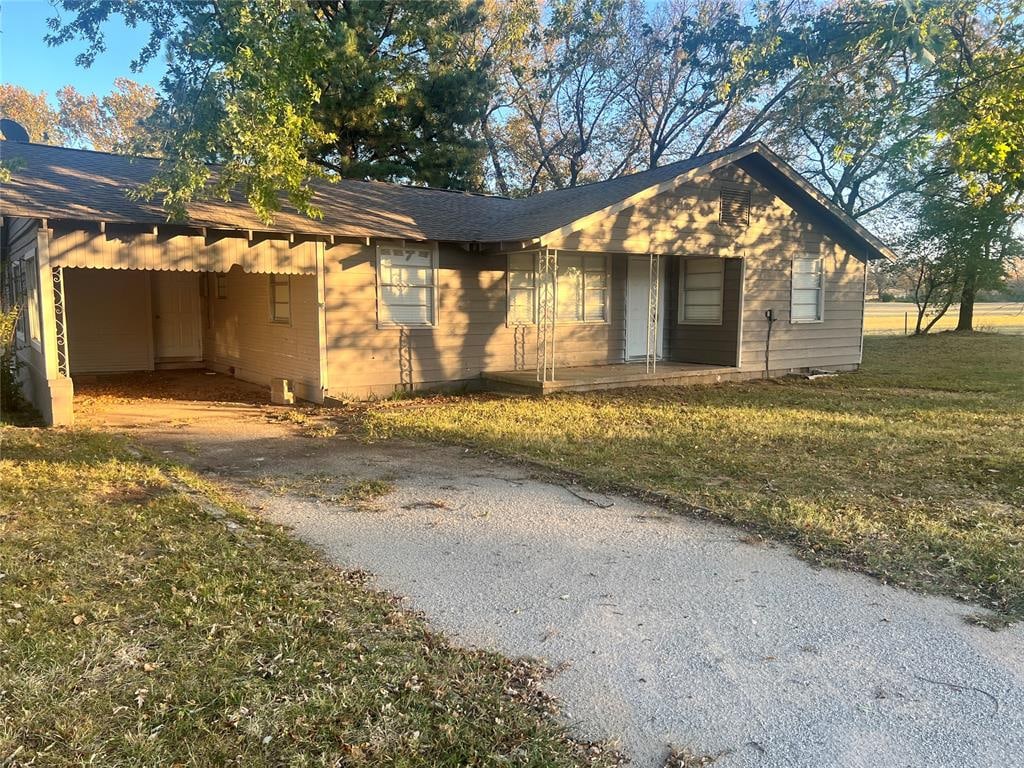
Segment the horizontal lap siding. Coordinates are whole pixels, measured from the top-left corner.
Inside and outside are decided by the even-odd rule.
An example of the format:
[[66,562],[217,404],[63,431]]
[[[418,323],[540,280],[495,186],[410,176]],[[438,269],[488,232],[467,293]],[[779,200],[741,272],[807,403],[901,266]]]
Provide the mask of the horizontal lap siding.
[[13,261],[19,260],[28,249],[36,247],[39,224],[38,220],[23,218],[8,218],[4,223],[9,227],[8,236],[8,247]]
[[204,312],[204,358],[216,368],[234,368],[237,377],[267,386],[272,378],[286,378],[292,380],[301,397],[318,400],[320,385],[318,330],[318,308],[316,298],[316,277],[291,275],[291,324],[273,323],[270,318],[270,279],[269,275],[247,274],[236,267],[226,275],[226,298],[216,298],[216,281],[213,275],[203,276],[207,282]]
[[[745,278],[742,341],[742,365],[743,369],[763,367],[767,323],[763,312],[773,309],[778,320],[772,328],[771,368],[775,370],[856,365],[860,362],[863,309],[864,265],[822,234],[821,227],[801,216],[738,168],[730,167],[595,222],[584,230],[548,243],[550,247],[742,258],[745,262]],[[825,273],[824,321],[816,324],[790,324],[791,259],[804,254],[819,254],[824,257]],[[719,224],[719,194],[722,187],[751,189],[751,207],[748,227],[738,228]],[[677,285],[670,290],[667,312],[673,313],[670,327],[675,321]],[[669,334],[668,347],[670,356],[679,350],[674,328]]]
[[[387,394],[404,385],[431,386],[477,379],[483,370],[532,369],[536,364],[536,329],[532,326],[515,329],[506,326],[506,256],[468,252],[442,243],[439,254],[437,326],[432,328],[376,328],[375,248],[344,245],[326,250],[325,264],[327,356],[330,395],[337,397]],[[625,292],[625,264],[613,261],[608,324],[558,324],[556,338],[556,365],[560,367],[621,361],[624,337],[622,303]]]
[[64,270],[64,284],[67,309],[69,362],[72,374],[153,370],[153,339],[149,273],[135,270],[97,270],[72,268]]
[[[739,299],[735,295],[744,259],[745,285],[742,338],[742,368],[762,368],[766,309],[773,308],[780,320],[773,329],[773,370],[859,364],[863,298],[863,266],[823,236],[820,226],[800,216],[739,169],[728,168],[591,224],[585,230],[545,243],[561,252],[600,252],[613,254],[608,324],[557,326],[556,367],[621,362],[625,343],[626,252],[728,257],[726,315],[722,327],[677,326],[677,273],[671,268],[666,306],[666,349],[671,359],[701,358],[708,363],[735,364]],[[326,249],[325,269],[327,360],[331,395],[384,395],[403,385],[427,386],[476,380],[483,370],[532,369],[536,363],[536,330],[506,328],[505,255],[469,252],[452,245],[440,244],[437,327],[421,329],[377,329],[376,321],[375,250],[372,246],[341,245]],[[789,324],[790,262],[795,255],[821,252],[826,258],[825,322],[815,325]],[[719,190],[725,186],[751,189],[750,225],[740,229],[719,224]]]

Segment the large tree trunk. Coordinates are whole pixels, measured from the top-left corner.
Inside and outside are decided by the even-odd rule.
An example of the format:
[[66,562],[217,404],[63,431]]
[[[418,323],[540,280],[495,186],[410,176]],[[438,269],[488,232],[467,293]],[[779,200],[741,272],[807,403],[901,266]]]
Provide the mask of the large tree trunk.
[[958,322],[956,331],[973,331],[974,308],[977,288],[978,265],[972,260],[967,267],[960,301]]

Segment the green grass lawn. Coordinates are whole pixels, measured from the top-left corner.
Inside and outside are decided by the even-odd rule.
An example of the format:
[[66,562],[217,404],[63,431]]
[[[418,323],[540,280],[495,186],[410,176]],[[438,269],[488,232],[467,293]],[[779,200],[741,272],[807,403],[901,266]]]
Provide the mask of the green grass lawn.
[[969,599],[1015,619],[1024,616],[1024,338],[1015,336],[945,334],[921,338],[867,338],[862,371],[812,382],[800,379],[685,388],[655,388],[553,396],[543,399],[473,396],[442,398],[425,405],[384,404],[367,412],[365,426],[369,437],[403,436],[466,444],[573,473],[592,486],[636,489],[662,497],[668,505],[733,522],[789,542],[815,561],[870,572],[889,582]]
[[183,470],[154,465],[113,438],[85,432],[0,429],[0,765],[477,766],[557,766],[610,764],[613,756],[571,743],[554,719],[529,666],[493,654],[456,649],[385,595],[368,589],[361,574],[333,571],[305,546],[259,521]]

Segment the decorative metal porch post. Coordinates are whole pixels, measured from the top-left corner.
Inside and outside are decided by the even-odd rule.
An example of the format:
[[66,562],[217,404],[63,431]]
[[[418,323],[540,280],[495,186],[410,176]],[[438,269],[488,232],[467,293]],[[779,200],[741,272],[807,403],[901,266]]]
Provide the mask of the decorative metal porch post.
[[537,338],[537,382],[555,381],[555,352],[556,330],[555,326],[557,307],[556,293],[557,287],[557,250],[541,250],[538,256],[537,279],[538,303]]
[[657,357],[658,333],[660,314],[660,268],[661,258],[660,254],[649,253],[649,296],[646,353],[645,360],[647,373],[656,373]]
[[57,371],[59,375],[66,378],[70,377],[70,369],[67,338],[67,320],[63,273],[63,267],[52,267],[51,270],[56,337],[56,351]]

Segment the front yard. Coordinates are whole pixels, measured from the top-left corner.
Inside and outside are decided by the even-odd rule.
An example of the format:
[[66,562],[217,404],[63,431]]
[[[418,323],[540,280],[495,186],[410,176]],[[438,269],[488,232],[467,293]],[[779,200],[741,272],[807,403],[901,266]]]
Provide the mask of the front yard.
[[334,571],[306,546],[253,517],[189,472],[149,461],[116,438],[83,431],[0,429],[0,765],[128,765],[571,766],[611,764],[612,755],[567,741],[527,665],[494,654],[456,649],[388,596],[365,588],[363,574]]
[[1024,617],[1024,336],[944,334],[925,338],[867,338],[861,372],[818,381],[793,380],[704,387],[633,390],[552,396],[543,400],[486,396],[449,397],[420,402],[387,404],[368,410],[364,426],[371,439],[396,436],[456,442],[572,473],[591,486],[626,488],[661,497],[670,506],[725,520],[792,544],[813,561],[866,571],[892,583],[972,600],[1012,618]]

